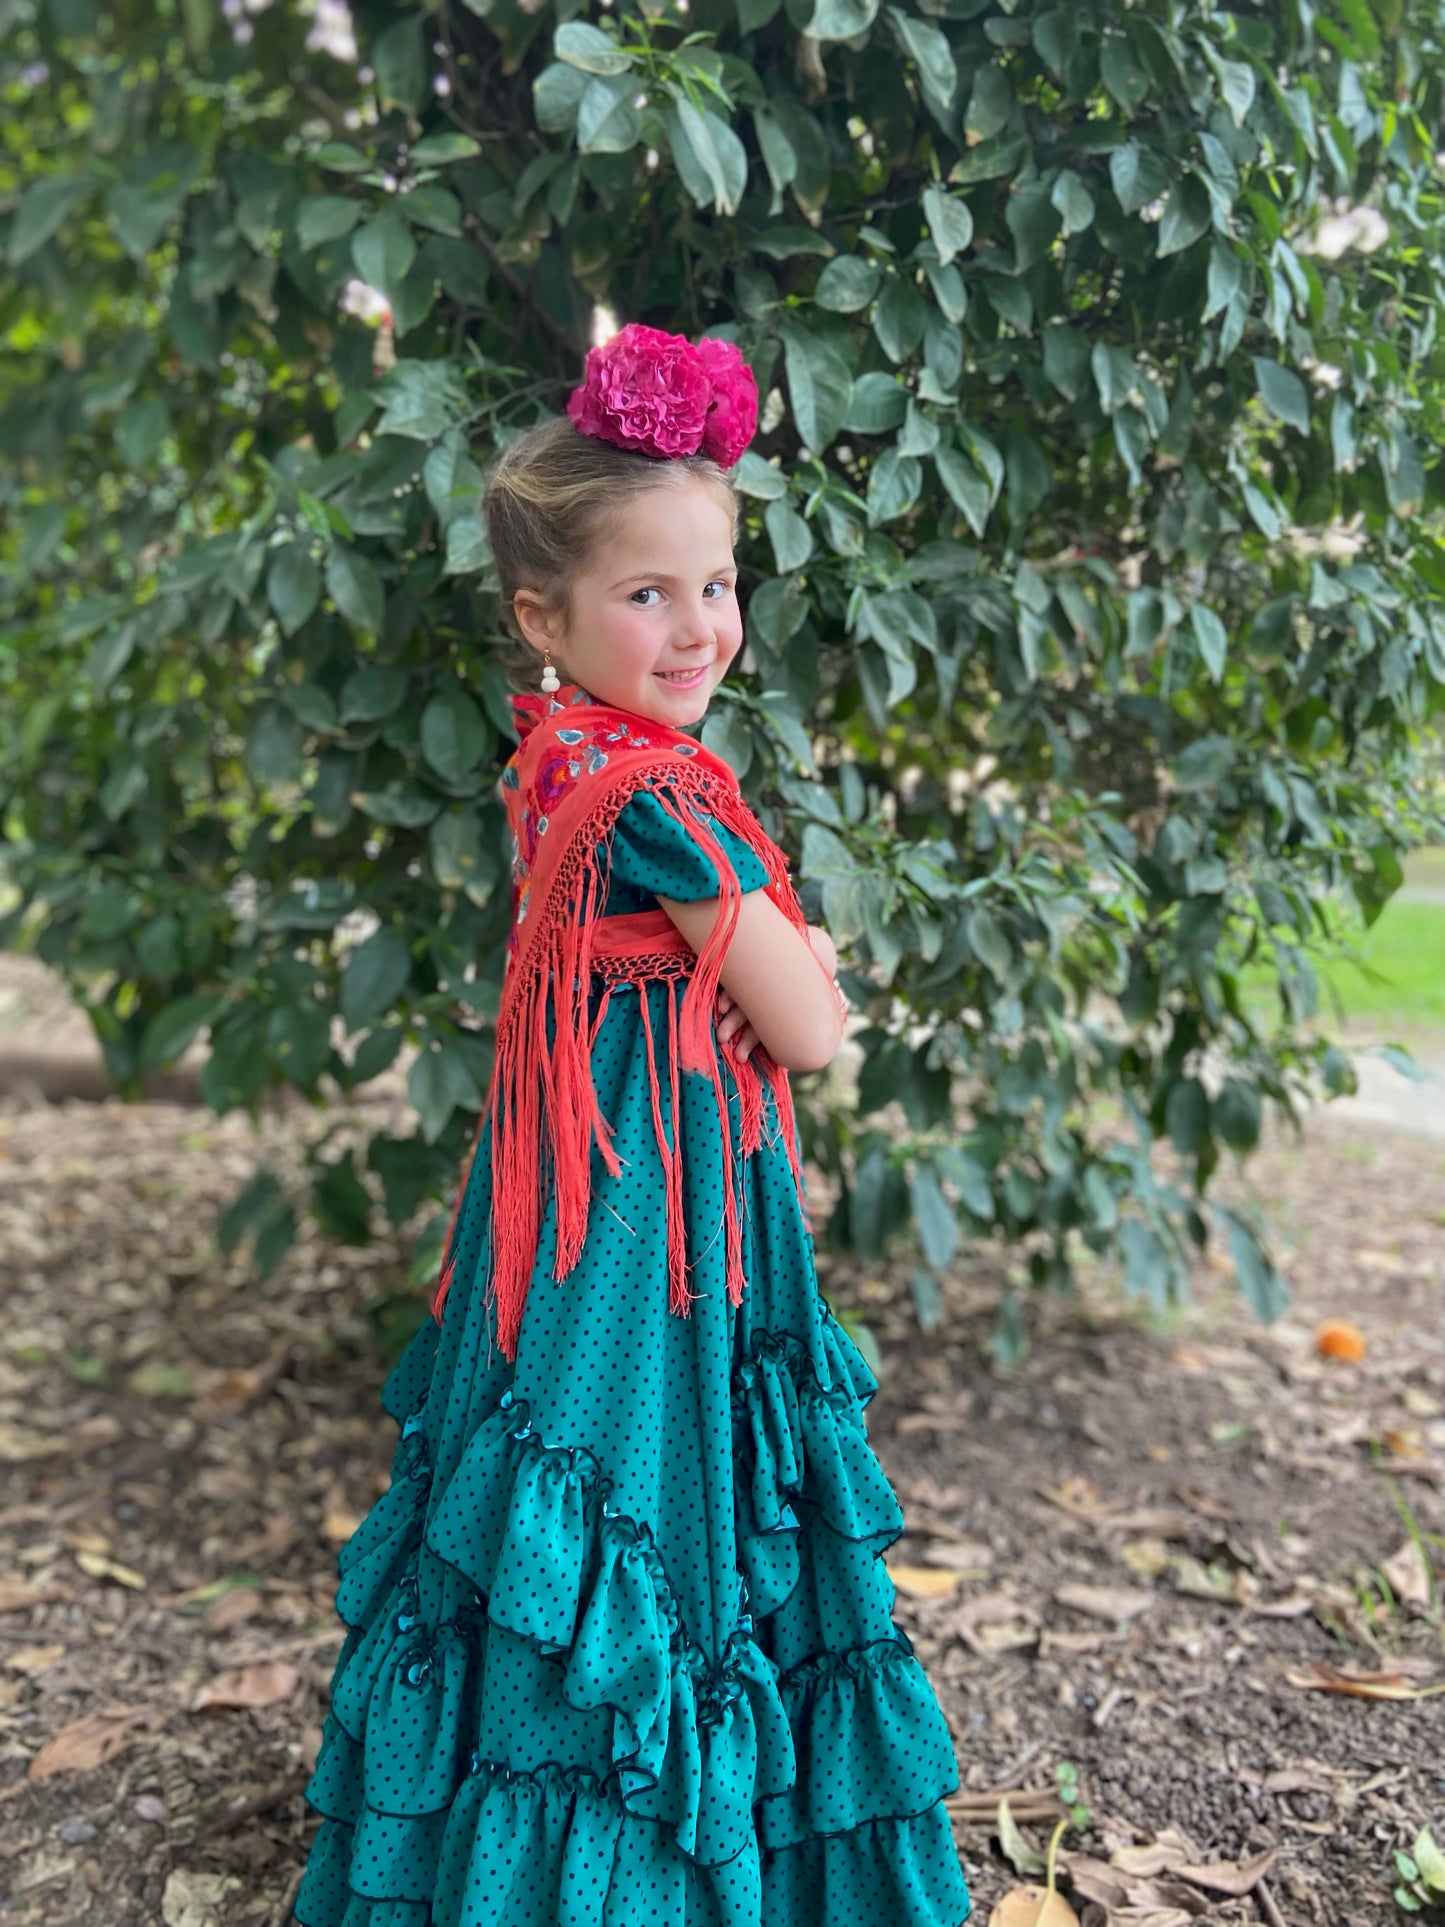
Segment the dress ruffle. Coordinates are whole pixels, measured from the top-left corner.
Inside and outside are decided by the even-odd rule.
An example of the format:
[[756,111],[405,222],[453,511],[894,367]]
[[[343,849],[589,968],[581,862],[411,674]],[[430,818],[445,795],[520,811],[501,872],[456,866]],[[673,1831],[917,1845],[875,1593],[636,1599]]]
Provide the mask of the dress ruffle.
[[[829,1314],[813,1351],[793,1336],[757,1333],[733,1375],[740,1563],[746,1607],[715,1661],[690,1636],[650,1530],[612,1505],[612,1488],[591,1450],[541,1437],[528,1404],[506,1387],[470,1433],[443,1488],[435,1491],[424,1406],[438,1328],[423,1329],[388,1381],[382,1403],[401,1426],[390,1485],[338,1554],[338,1611],[348,1626],[308,1800],[324,1817],[294,1910],[306,1927],[679,1927],[756,1927],[760,1920],[847,1922],[840,1897],[871,1894],[865,1927],[902,1920],[957,1927],[969,1909],[950,1844],[942,1852],[958,1883],[930,1900],[923,1869],[940,1865],[941,1798],[958,1783],[948,1730],[906,1636],[887,1619],[893,1591],[877,1554],[902,1530],[902,1514],[862,1430],[860,1411],[877,1382]],[[553,1669],[562,1700],[606,1735],[606,1775],[551,1761],[521,1772],[483,1754],[475,1743],[490,1646],[522,1640]],[[858,1640],[830,1646],[819,1628],[851,1624]],[[838,1620],[839,1591],[856,1596],[856,1620]]]

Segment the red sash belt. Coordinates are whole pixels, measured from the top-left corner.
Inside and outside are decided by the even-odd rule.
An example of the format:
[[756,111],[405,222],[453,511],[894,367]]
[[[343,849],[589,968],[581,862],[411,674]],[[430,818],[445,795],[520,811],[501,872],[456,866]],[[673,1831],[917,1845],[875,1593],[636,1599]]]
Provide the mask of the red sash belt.
[[659,909],[600,916],[593,925],[592,962],[593,972],[608,982],[676,978],[689,973],[696,966],[696,953],[671,918]]

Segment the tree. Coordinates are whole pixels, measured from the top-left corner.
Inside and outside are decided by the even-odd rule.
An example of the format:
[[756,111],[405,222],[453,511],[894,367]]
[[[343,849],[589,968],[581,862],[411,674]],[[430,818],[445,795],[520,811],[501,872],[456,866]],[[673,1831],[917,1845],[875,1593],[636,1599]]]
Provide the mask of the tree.
[[[1342,891],[1372,920],[1400,880],[1400,854],[1443,822],[1421,750],[1445,682],[1440,545],[1442,9],[1436,0],[1240,8],[969,0],[655,0],[582,8],[506,0],[357,10],[358,65],[342,10],[8,0],[4,82],[4,300],[3,857],[15,894],[0,941],[30,943],[76,985],[122,1087],[210,1032],[204,1093],[222,1111],[287,1082],[318,1101],[379,1072],[413,1039],[416,1135],[374,1137],[364,1162],[393,1223],[451,1191],[487,1080],[508,898],[496,770],[511,746],[495,587],[477,504],[487,457],[575,383],[595,312],[738,340],[767,396],[762,435],[741,465],[749,654],[703,731],[795,857],[806,904],[838,934],[867,1024],[859,1106],[847,1114],[814,1097],[807,1147],[843,1184],[826,1240],[870,1255],[912,1236],[924,1320],[961,1237],[992,1229],[1025,1246],[1036,1283],[1065,1283],[1081,1246],[1122,1256],[1129,1289],[1165,1299],[1217,1220],[1249,1298],[1267,1316],[1283,1302],[1263,1227],[1206,1199],[1223,1150],[1250,1151],[1267,1101],[1296,1115],[1305,1078],[1349,1086],[1345,1055],[1317,1030],[1313,945]],[[361,1169],[316,1152],[314,1206],[333,1233],[363,1239],[378,1203]],[[273,1264],[293,1234],[296,1204],[262,1171],[226,1221]],[[1245,1001],[1240,972],[1262,960],[1279,986],[1278,1018]],[[1181,1161],[1174,1181],[1151,1154],[1167,1138]]]

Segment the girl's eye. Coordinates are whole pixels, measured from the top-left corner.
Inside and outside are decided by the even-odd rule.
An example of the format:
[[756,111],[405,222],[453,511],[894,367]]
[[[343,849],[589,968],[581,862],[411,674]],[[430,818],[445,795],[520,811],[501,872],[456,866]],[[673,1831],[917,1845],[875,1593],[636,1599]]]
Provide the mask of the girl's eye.
[[715,580],[706,586],[711,587],[717,587],[723,596],[727,595],[729,585],[725,582],[719,579],[713,579]]
[[[633,592],[630,598],[635,601],[640,596],[649,596],[661,593],[654,588],[644,588]],[[645,604],[639,606],[653,606],[650,604]]]

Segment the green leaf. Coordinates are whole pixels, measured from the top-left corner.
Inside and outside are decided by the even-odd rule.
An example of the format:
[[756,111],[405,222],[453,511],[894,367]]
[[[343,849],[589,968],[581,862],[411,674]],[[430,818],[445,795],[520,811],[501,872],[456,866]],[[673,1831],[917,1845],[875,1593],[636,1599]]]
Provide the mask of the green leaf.
[[869,523],[876,526],[898,518],[914,506],[921,492],[922,473],[921,464],[915,456],[904,454],[896,447],[884,450],[875,464],[870,475],[867,497]]
[[1155,150],[1142,147],[1137,139],[1132,138],[1114,150],[1110,158],[1111,183],[1124,213],[1131,215],[1163,196],[1169,184],[1169,176],[1163,159]]
[[1202,319],[1207,320],[1228,306],[1242,285],[1244,266],[1239,254],[1220,237],[1216,235],[1212,241],[1208,273],[1207,300]]
[[444,188],[434,185],[424,185],[411,189],[401,202],[401,210],[410,222],[448,236],[457,237],[461,234],[461,208],[456,196]]
[[436,1142],[455,1109],[459,1107],[475,1112],[481,1109],[485,1097],[454,1043],[429,1043],[415,1058],[408,1076],[408,1096],[418,1114],[424,1139],[429,1144]]
[[970,210],[961,197],[950,195],[934,184],[925,189],[922,198],[925,217],[942,265],[946,265],[968,248],[973,238],[974,226]]
[[1232,1149],[1243,1152],[1254,1149],[1259,1140],[1262,1118],[1260,1093],[1258,1087],[1237,1077],[1226,1077],[1219,1095],[1210,1102],[1210,1125],[1219,1138]]
[[915,1225],[925,1258],[934,1271],[944,1271],[951,1265],[957,1253],[959,1230],[955,1212],[946,1200],[933,1165],[920,1159],[914,1163],[910,1178],[910,1192]]
[[[276,702],[264,702],[253,711],[247,730],[243,761],[250,778],[261,788],[285,789],[301,781],[304,765],[304,730],[298,719]],[[138,789],[111,799],[110,815],[117,816],[134,800],[144,786],[144,765],[135,766],[141,781]],[[100,800],[106,806],[107,796],[103,789]]]
[[144,468],[156,453],[172,427],[170,411],[165,401],[158,396],[150,396],[132,403],[118,418],[114,430],[117,447],[128,466],[134,469]]
[[968,926],[969,943],[974,953],[1000,983],[1005,981],[1012,966],[1013,958],[1012,946],[1004,929],[991,910],[980,903],[971,910]]
[[302,544],[293,541],[274,552],[266,577],[268,599],[285,635],[290,636],[308,619],[318,605],[321,592],[321,574]]
[[821,272],[813,294],[818,305],[832,312],[853,313],[865,308],[875,298],[882,271],[877,264],[855,255],[842,255],[827,262]]
[[982,540],[992,504],[993,492],[987,480],[969,457],[947,444],[940,444],[933,457],[939,476],[950,497],[963,514],[975,536]]
[[385,406],[375,431],[379,435],[391,434],[428,441],[435,440],[463,417],[466,396],[458,389],[450,364],[440,361],[430,362],[408,359],[399,361],[376,389]]
[[894,277],[886,282],[875,304],[873,319],[874,333],[890,359],[896,363],[904,362],[917,348],[922,338],[927,311],[917,288],[910,282]]
[[340,978],[339,1010],[348,1033],[373,1025],[391,1010],[412,974],[409,942],[400,930],[383,926],[350,952]]
[[480,144],[471,136],[456,130],[448,130],[427,135],[413,145],[409,151],[411,162],[420,167],[443,166],[476,157],[481,151]]
[[388,213],[372,220],[353,234],[351,241],[351,256],[358,275],[368,285],[378,289],[392,299],[416,259],[416,242],[405,224],[397,215]]
[[1252,362],[1260,395],[1272,414],[1279,420],[1308,434],[1310,426],[1308,394],[1304,383],[1297,374],[1272,360],[1254,355]]
[[485,525],[478,513],[460,515],[447,526],[445,574],[462,575],[480,572],[489,566],[493,559]]
[[1208,43],[1203,42],[1203,49],[1219,81],[1221,94],[1235,126],[1239,129],[1243,127],[1254,103],[1256,92],[1255,71],[1246,63],[1225,58],[1217,54]]
[[824,338],[790,329],[784,340],[784,356],[788,385],[798,432],[805,446],[816,456],[833,442],[847,411],[852,389],[851,375],[839,352]]
[[635,56],[620,47],[617,41],[603,30],[583,20],[571,20],[558,27],[554,36],[553,49],[558,60],[591,75],[616,76],[627,72],[634,64]]
[[368,664],[353,671],[342,686],[337,714],[341,723],[378,721],[390,717],[400,706],[406,696],[408,681],[407,670],[396,666]]
[[314,158],[318,165],[330,171],[346,173],[364,173],[372,166],[371,158],[350,144],[338,141],[324,143],[316,152]]
[[677,121],[683,136],[711,186],[711,197],[715,212],[723,214],[735,214],[747,184],[748,172],[746,153],[740,140],[728,124],[712,114],[703,112],[684,97],[677,100]]
[[1135,391],[1139,377],[1133,358],[1125,350],[1097,341],[1091,351],[1090,366],[1099,398],[1100,407],[1106,415],[1112,415],[1129,400]]
[[385,592],[380,578],[371,562],[363,555],[338,544],[333,549],[327,563],[325,577],[326,589],[342,616],[355,627],[369,631],[379,630],[385,610]]
[[782,471],[749,448],[744,452],[733,473],[734,484],[738,491],[754,498],[770,501],[778,499],[787,494],[787,481]]
[[1204,1086],[1197,1078],[1184,1077],[1175,1081],[1169,1091],[1165,1108],[1166,1130],[1175,1149],[1183,1157],[1195,1156],[1200,1151],[1208,1125],[1208,1104]]
[[816,0],[815,12],[804,32],[818,41],[833,41],[853,38],[868,31],[876,17],[879,0]]
[[1235,1212],[1226,1210],[1229,1249],[1238,1281],[1251,1308],[1260,1319],[1267,1323],[1278,1319],[1288,1307],[1290,1296],[1289,1287],[1249,1226]]
[[462,689],[451,685],[442,688],[429,701],[422,713],[420,725],[421,746],[427,761],[446,781],[455,783],[473,768],[491,746],[491,733],[476,702]]
[[638,85],[631,76],[609,77],[598,76],[589,81],[579,100],[576,121],[577,146],[581,152],[616,153],[630,151],[637,143],[642,128],[639,113],[634,103]]
[[557,133],[570,132],[576,125],[580,101],[589,84],[589,74],[575,66],[557,62],[546,67],[533,82],[533,108],[538,127],[542,132]]
[[1228,638],[1224,624],[1216,613],[1203,604],[1195,602],[1190,611],[1191,625],[1205,665],[1213,681],[1217,683],[1221,680],[1227,656]]
[[[1046,254],[1062,223],[1046,182],[1037,180],[1010,191],[1005,210],[1005,220],[1015,241],[1015,270],[1020,275]],[[1027,320],[1016,325],[1030,325]]]
[[216,992],[199,992],[184,996],[169,1004],[150,1020],[142,1037],[139,1050],[139,1065],[144,1070],[158,1070],[180,1058],[204,1029],[225,1007],[225,998]]
[[842,426],[853,432],[872,435],[890,432],[902,425],[907,411],[908,391],[895,376],[879,371],[871,371],[860,376],[854,384]]
[[1233,768],[1239,755],[1238,747],[1230,738],[1217,734],[1209,734],[1189,744],[1175,760],[1173,768],[1175,782],[1181,790],[1193,791],[1215,789]]
[[1095,203],[1092,195],[1081,178],[1071,170],[1063,169],[1054,182],[1050,195],[1051,203],[1063,218],[1063,233],[1067,236],[1087,230],[1095,219]]
[[1149,80],[1147,72],[1139,58],[1130,38],[1116,31],[1105,38],[1100,55],[1100,71],[1105,87],[1129,117],[1144,103],[1149,91]]
[[776,565],[780,573],[787,574],[801,568],[812,555],[814,545],[812,532],[807,523],[786,501],[777,500],[770,503],[765,511],[764,520],[773,549]]
[[[835,251],[833,245],[824,235],[806,227],[780,227],[764,230],[754,237],[751,244],[753,251],[762,253],[773,259],[784,260],[800,254],[808,254],[830,257]],[[705,192],[693,198],[703,201],[707,198]]]
[[1175,184],[1171,190],[1159,222],[1157,251],[1160,258],[1184,251],[1208,231],[1212,219],[1208,193],[1196,178],[1189,176]]
[[1045,324],[1041,332],[1043,366],[1046,375],[1052,385],[1069,400],[1077,400],[1084,391],[1090,373],[1091,355],[1088,337],[1080,331],[1062,323],[1050,322]]
[[1007,125],[1014,108],[1014,94],[1009,78],[1001,66],[994,61],[981,66],[975,75],[964,119],[965,138],[971,146],[981,143],[998,133]]
[[430,826],[428,841],[429,856],[436,881],[444,888],[462,888],[475,901],[482,902],[490,892],[497,871],[497,859],[482,843],[480,822],[475,809],[458,808],[443,811]]
[[47,177],[34,182],[27,188],[9,230],[7,253],[11,266],[18,266],[35,254],[59,229],[69,214],[93,195],[96,183],[87,176]]
[[423,20],[420,15],[412,15],[396,22],[379,35],[372,47],[371,63],[375,72],[378,97],[384,106],[393,104],[409,114],[418,111],[428,91],[427,53]]
[[796,179],[799,165],[797,152],[777,118],[770,112],[758,107],[753,114],[754,129],[773,190],[770,214],[775,216],[782,210],[782,191]]
[[939,113],[946,114],[952,109],[958,89],[957,64],[948,38],[939,27],[915,18],[896,6],[889,6],[889,15],[902,50],[915,61],[925,96]]
[[361,202],[346,196],[316,195],[302,201],[298,209],[296,223],[297,243],[304,252],[349,233],[355,226],[364,210]]

